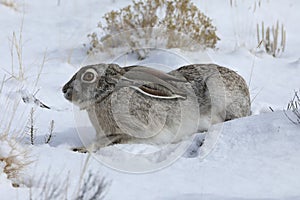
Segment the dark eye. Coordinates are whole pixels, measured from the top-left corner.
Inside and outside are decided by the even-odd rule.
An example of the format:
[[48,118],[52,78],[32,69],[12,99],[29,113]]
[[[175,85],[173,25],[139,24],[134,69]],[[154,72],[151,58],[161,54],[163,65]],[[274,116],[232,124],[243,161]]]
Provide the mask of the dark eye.
[[88,69],[82,76],[81,78],[83,82],[91,83],[95,81],[97,77],[97,72],[93,69]]
[[83,77],[83,80],[88,81],[92,81],[94,78],[94,74],[91,72],[86,72]]

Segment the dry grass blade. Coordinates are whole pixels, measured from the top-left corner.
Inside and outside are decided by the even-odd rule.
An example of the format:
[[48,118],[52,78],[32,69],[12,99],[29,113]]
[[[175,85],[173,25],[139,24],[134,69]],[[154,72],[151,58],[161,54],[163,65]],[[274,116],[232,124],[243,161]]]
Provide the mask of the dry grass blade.
[[0,94],[1,94],[3,89],[6,76],[7,75],[4,75],[0,85]]
[[[9,38],[10,43],[11,43],[10,47],[11,61],[11,72],[7,72],[12,76],[9,79],[13,78],[21,81],[25,78],[23,62],[23,31],[24,17],[24,13],[23,15],[19,32],[18,36],[14,31],[11,38]],[[16,59],[17,59],[18,65],[18,70],[15,69],[15,60]],[[17,58],[15,58],[15,53],[16,53]]]
[[300,125],[300,99],[299,95],[297,91],[295,91],[295,93],[293,97],[290,101],[287,106],[287,109],[286,110],[291,110],[295,117],[295,119],[291,119],[293,118],[289,116],[286,111],[284,111],[284,112],[286,116],[291,122],[295,124]]
[[45,141],[46,144],[49,144],[54,136],[54,132],[53,134],[54,128],[54,120],[51,120],[49,130],[49,134],[46,136]]
[[[262,43],[266,52],[274,57],[278,57],[279,56],[285,51],[286,41],[286,31],[283,24],[281,26],[281,30],[280,28],[279,21],[277,21],[276,24],[271,27],[267,27],[265,32],[265,26],[263,21],[261,25],[261,31],[258,23],[257,26],[257,38],[259,44],[262,40]],[[279,39],[281,39],[280,43],[279,40]]]
[[45,63],[46,59],[47,51],[45,51],[42,62],[40,66],[40,67],[36,80],[35,79],[34,89],[36,89],[39,81],[40,79],[40,77],[42,73]]

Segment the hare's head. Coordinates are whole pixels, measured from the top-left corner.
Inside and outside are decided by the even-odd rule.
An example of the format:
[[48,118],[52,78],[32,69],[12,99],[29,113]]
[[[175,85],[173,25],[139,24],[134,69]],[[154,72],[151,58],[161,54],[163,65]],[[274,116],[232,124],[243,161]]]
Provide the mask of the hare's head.
[[113,92],[123,87],[128,87],[152,98],[168,99],[181,98],[185,99],[186,95],[172,84],[169,82],[187,82],[184,78],[175,77],[160,71],[145,67],[139,66],[134,66],[122,68],[116,64],[98,64],[96,65],[91,65],[83,67],[72,77],[70,81],[65,84],[62,90],[66,99],[77,105],[82,109],[101,101],[107,97]]
[[124,69],[115,64],[98,64],[96,65],[91,65],[83,67],[71,78],[71,80],[64,85],[62,90],[66,99],[77,105],[81,108],[84,108],[95,103],[95,102],[100,101],[112,93],[118,81],[124,72]]

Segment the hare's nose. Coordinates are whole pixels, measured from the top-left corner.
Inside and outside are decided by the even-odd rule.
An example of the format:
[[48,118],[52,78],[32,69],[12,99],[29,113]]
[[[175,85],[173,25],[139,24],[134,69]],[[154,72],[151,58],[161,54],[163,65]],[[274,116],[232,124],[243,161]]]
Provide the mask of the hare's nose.
[[72,99],[72,94],[73,88],[66,85],[62,88],[62,92],[64,93],[64,97],[68,100],[71,101]]
[[63,86],[62,91],[64,94],[68,92],[67,91],[69,87],[70,86],[66,84],[66,85]]
[[72,99],[72,89],[67,89],[66,91],[62,91],[64,92],[64,96],[67,100],[71,101]]

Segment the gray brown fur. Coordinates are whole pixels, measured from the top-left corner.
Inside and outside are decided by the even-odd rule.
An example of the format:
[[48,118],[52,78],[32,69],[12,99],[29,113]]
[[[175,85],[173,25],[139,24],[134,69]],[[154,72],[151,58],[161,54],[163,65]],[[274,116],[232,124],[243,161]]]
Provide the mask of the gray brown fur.
[[[211,100],[208,85],[209,82],[217,80],[222,80],[224,86],[220,85],[218,87],[223,87],[226,92],[225,96],[226,100],[226,114],[225,121],[250,115],[250,96],[249,92],[248,87],[244,79],[238,74],[234,71],[224,67],[219,66],[215,64],[196,64],[192,65],[184,66],[169,73],[171,74],[175,74],[178,72],[185,77],[188,82],[192,83],[193,88],[198,98],[199,105],[205,110],[211,107]],[[214,88],[211,88],[212,91]]]
[[[78,105],[83,109],[87,110],[90,119],[97,132],[98,140],[97,142],[100,147],[116,143],[142,143],[161,144],[177,142],[197,131],[205,131],[213,124],[232,119],[246,116],[250,114],[250,98],[248,88],[243,78],[235,72],[227,68],[218,66],[213,64],[203,64],[187,65],[166,74],[162,72],[148,69],[144,67],[136,66],[126,67],[122,68],[114,64],[99,64],[81,68],[63,88],[63,92],[68,100]],[[86,74],[89,69],[97,74],[97,79],[92,83],[86,83],[82,82],[82,76]]]

